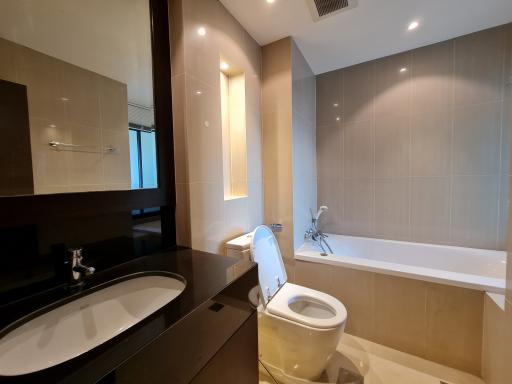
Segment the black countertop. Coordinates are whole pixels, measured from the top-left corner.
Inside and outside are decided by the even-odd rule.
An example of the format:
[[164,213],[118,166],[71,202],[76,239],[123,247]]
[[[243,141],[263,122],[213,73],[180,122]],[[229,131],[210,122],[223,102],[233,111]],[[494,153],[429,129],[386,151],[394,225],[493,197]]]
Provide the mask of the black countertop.
[[[207,327],[207,332],[218,332],[219,337],[211,344],[223,343],[224,338],[218,339],[223,332],[228,339],[232,328],[244,323],[254,312],[247,299],[248,290],[257,282],[257,270],[255,264],[234,259],[189,249],[178,249],[139,258],[106,271],[99,271],[88,280],[80,293],[71,295],[64,290],[58,290],[42,294],[35,298],[10,305],[2,308],[0,324],[2,328],[21,317],[58,301],[61,304],[87,294],[108,282],[130,274],[159,271],[175,273],[185,278],[187,282],[186,288],[180,296],[150,316],[109,341],[65,363],[31,374],[13,377],[0,377],[0,383],[89,383],[96,382],[104,378],[104,382],[126,382],[122,377],[123,369],[115,381],[109,380],[109,374],[115,374],[115,370],[136,356],[139,352],[152,349],[147,347],[167,333],[167,345],[174,341],[182,344],[187,342],[188,335],[184,335],[179,328],[193,333],[193,325],[183,326],[187,317],[194,319],[191,314],[196,313],[194,322],[203,328],[209,323],[218,321],[217,329]],[[205,359],[215,351],[200,352],[198,360]],[[224,307],[223,316],[210,317]],[[175,356],[189,359],[178,352]],[[173,355],[173,351],[167,350],[169,356]]]

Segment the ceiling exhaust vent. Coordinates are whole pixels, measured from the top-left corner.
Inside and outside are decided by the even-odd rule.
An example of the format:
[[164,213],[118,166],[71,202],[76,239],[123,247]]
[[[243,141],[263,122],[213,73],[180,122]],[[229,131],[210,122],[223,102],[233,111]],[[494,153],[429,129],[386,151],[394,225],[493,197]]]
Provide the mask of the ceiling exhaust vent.
[[354,8],[357,4],[357,0],[307,0],[313,15],[314,20],[317,21],[333,15],[342,11]]

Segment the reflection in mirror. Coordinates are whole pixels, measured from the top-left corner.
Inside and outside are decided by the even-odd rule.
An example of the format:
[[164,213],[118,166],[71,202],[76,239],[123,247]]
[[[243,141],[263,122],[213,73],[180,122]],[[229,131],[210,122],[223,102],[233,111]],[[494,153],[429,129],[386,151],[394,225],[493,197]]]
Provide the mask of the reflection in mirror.
[[153,107],[153,99],[149,0],[1,0],[0,5],[0,115],[3,121],[3,147],[0,153],[0,196],[153,188],[157,188],[156,131]]

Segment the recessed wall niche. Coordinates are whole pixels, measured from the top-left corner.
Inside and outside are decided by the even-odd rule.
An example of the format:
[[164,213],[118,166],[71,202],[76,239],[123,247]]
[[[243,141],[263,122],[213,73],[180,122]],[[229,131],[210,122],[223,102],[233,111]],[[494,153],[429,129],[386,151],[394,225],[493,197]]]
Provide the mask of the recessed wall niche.
[[225,200],[247,197],[248,190],[247,183],[247,154],[246,131],[246,110],[245,87],[245,73],[232,66],[225,60],[221,60],[220,65],[220,83],[221,105],[222,133],[223,167],[224,195]]

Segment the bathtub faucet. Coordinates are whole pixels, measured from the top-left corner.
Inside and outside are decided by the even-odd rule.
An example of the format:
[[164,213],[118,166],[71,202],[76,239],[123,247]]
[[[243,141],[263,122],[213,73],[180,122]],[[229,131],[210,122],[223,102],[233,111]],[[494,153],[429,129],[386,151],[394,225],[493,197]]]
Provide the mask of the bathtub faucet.
[[318,220],[322,213],[327,211],[329,209],[325,206],[321,206],[315,217],[312,211],[310,208],[311,218],[311,226],[305,233],[305,239],[308,240],[310,239],[317,242],[321,248],[324,253],[327,253],[324,247],[324,243],[327,248],[332,255],[333,253],[331,248],[325,239],[329,236],[325,234],[317,227]]

